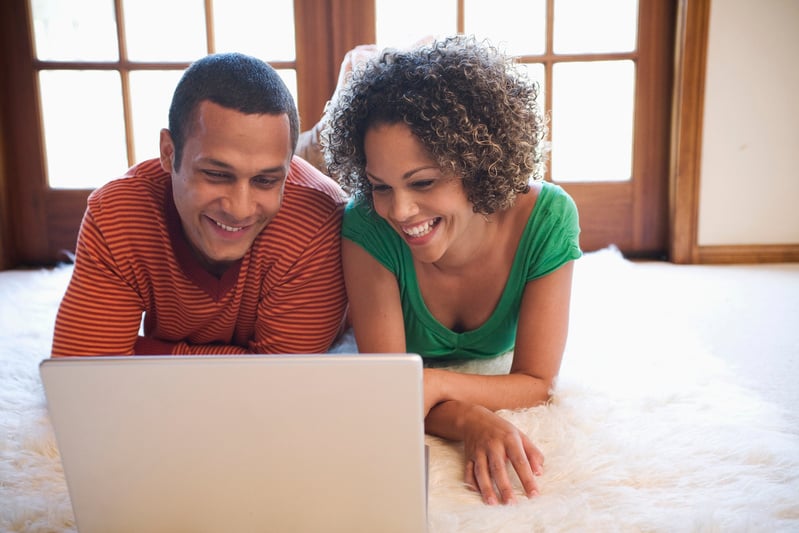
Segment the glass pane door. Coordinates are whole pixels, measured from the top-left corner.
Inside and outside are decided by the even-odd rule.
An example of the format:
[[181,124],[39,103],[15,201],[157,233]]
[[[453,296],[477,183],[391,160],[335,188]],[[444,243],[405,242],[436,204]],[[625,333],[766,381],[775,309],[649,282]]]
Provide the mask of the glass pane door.
[[405,46],[427,35],[444,36],[457,32],[484,38],[516,59],[541,86],[541,105],[548,120],[551,149],[546,178],[561,185],[573,196],[581,212],[582,230],[581,243],[586,251],[614,244],[624,251],[647,253],[651,250],[665,250],[671,67],[675,10],[672,2],[627,0],[456,0],[419,3],[418,10],[406,10],[414,15],[435,4],[435,16],[406,19],[394,0],[376,0],[376,26],[378,45]]
[[[168,109],[172,93],[183,70],[193,61],[209,53],[236,51],[262,58],[276,67],[296,98],[297,92],[293,1],[253,2],[246,0],[210,1],[198,0],[124,0],[117,4],[110,0],[83,0],[79,2],[64,2],[60,0],[30,0],[34,40],[34,65],[37,71],[47,179],[50,189],[92,189],[123,173],[127,167],[145,159],[158,157],[159,130],[168,126]],[[263,21],[269,21],[267,32]],[[122,6],[118,13],[114,5]]]

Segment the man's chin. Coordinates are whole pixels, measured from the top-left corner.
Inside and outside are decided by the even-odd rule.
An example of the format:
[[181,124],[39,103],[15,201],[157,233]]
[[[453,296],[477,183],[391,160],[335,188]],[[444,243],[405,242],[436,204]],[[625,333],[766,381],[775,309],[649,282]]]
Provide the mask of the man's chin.
[[214,264],[223,265],[229,265],[243,258],[249,248],[239,251],[233,251],[222,254],[215,255],[213,258],[210,258],[210,262]]
[[241,250],[227,250],[221,253],[219,252],[212,254],[204,254],[203,261],[205,268],[211,272],[219,274],[223,272],[232,264],[242,259],[249,248],[249,246]]

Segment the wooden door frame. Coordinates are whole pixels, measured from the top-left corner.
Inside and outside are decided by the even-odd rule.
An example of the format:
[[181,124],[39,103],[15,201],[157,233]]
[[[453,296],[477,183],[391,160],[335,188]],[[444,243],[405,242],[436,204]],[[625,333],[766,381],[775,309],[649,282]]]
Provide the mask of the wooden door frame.
[[[584,231],[581,237],[581,245],[584,249],[593,250],[614,244],[629,256],[656,258],[663,258],[668,248],[668,174],[669,140],[668,129],[670,125],[674,42],[673,25],[662,22],[675,20],[675,4],[670,0],[641,0],[639,10],[639,26],[651,29],[645,34],[639,31],[637,44],[634,140],[632,168],[633,179],[628,181],[593,183],[558,182],[574,199],[579,209],[582,228],[591,228],[591,238]],[[665,83],[655,83],[651,80],[665,80]]]
[[6,230],[7,241],[4,256],[13,267],[19,264],[41,264],[49,249],[47,240],[25,238],[31,234],[46,235],[46,222],[43,189],[47,185],[41,181],[44,175],[43,162],[43,153],[37,127],[26,119],[30,109],[38,109],[35,82],[29,59],[32,55],[29,34],[28,3],[24,0],[0,1],[0,42],[3,52],[0,75],[0,99],[4,149],[3,178],[0,183],[5,186],[5,195],[8,205],[8,214],[3,218],[9,220],[9,226]]
[[[374,2],[364,2],[360,0],[329,0],[323,3],[316,0],[294,0],[295,19],[302,20],[302,24],[296,24],[297,70],[298,86],[303,88],[298,98],[303,129],[310,129],[320,117],[337,83],[339,66],[346,53],[357,45],[375,42],[376,36],[373,22],[375,14]],[[331,27],[331,20],[337,21]]]
[[[12,253],[13,248],[10,243],[10,227],[11,223],[10,208],[10,201],[8,195],[8,176],[5,171],[7,158],[6,153],[5,130],[0,127],[0,271],[11,268],[15,265],[15,259]],[[4,110],[0,106],[0,125],[4,123],[3,116]]]
[[698,245],[698,237],[702,144],[706,69],[711,0],[680,0],[678,6],[675,51],[675,74],[669,188],[669,259],[673,262],[683,264],[762,263],[799,261],[799,244],[771,245]]
[[[43,149],[37,123],[29,120],[33,108],[40,117],[35,74],[28,59],[32,56],[27,0],[11,0],[0,4],[0,128],[0,268],[49,263],[52,249],[71,236],[59,235],[58,220],[48,225],[46,213],[55,207],[45,180]],[[799,261],[799,245],[699,246],[697,240],[703,106],[709,20],[711,0],[677,0],[677,12],[668,189],[668,258],[675,263],[727,263]],[[338,65],[345,52],[355,45],[375,41],[374,28],[365,22],[374,19],[374,3],[355,0],[295,0],[295,10],[306,22],[297,28],[297,82],[304,88],[298,103],[306,128],[319,117],[336,83]],[[87,191],[72,191],[57,200],[74,205],[85,205]],[[632,238],[637,242],[660,230],[634,225]],[[330,20],[344,21],[330,31]],[[30,235],[46,235],[47,239],[31,238]],[[653,95],[649,105],[661,96]],[[647,194],[643,191],[635,191],[636,196]],[[642,204],[640,210],[653,208]],[[633,217],[640,221],[640,212]]]
[[[73,250],[79,224],[90,190],[53,190],[47,185],[43,141],[40,135],[41,121],[37,76],[32,64],[33,53],[31,19],[27,0],[0,1],[0,81],[0,188],[0,268],[51,264],[61,250]],[[358,44],[374,42],[375,32],[372,23],[375,9],[370,1],[363,4],[357,0],[294,0],[296,27],[296,67],[299,87],[298,106],[304,128],[309,128],[318,120],[337,82],[338,68],[345,53]],[[342,20],[340,24],[330,27],[330,20]]]

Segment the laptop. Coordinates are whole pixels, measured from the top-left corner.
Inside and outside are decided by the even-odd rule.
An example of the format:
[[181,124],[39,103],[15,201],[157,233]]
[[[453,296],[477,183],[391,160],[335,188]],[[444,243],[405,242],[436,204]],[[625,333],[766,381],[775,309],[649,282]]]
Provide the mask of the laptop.
[[144,532],[426,532],[427,495],[423,416],[422,364],[419,356],[411,354],[329,354],[313,355],[73,357],[43,360],[40,371],[78,529],[82,533]]

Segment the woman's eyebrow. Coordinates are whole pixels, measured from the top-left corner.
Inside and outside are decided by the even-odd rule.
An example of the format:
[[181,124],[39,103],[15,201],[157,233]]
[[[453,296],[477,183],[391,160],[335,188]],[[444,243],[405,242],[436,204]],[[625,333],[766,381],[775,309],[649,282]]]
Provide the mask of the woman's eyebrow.
[[[403,174],[402,179],[406,180],[412,177],[416,173],[428,169],[434,169],[438,170],[438,167],[435,165],[425,165],[410,170]],[[384,182],[380,178],[376,176],[367,170],[366,173],[367,177],[376,181]]]

